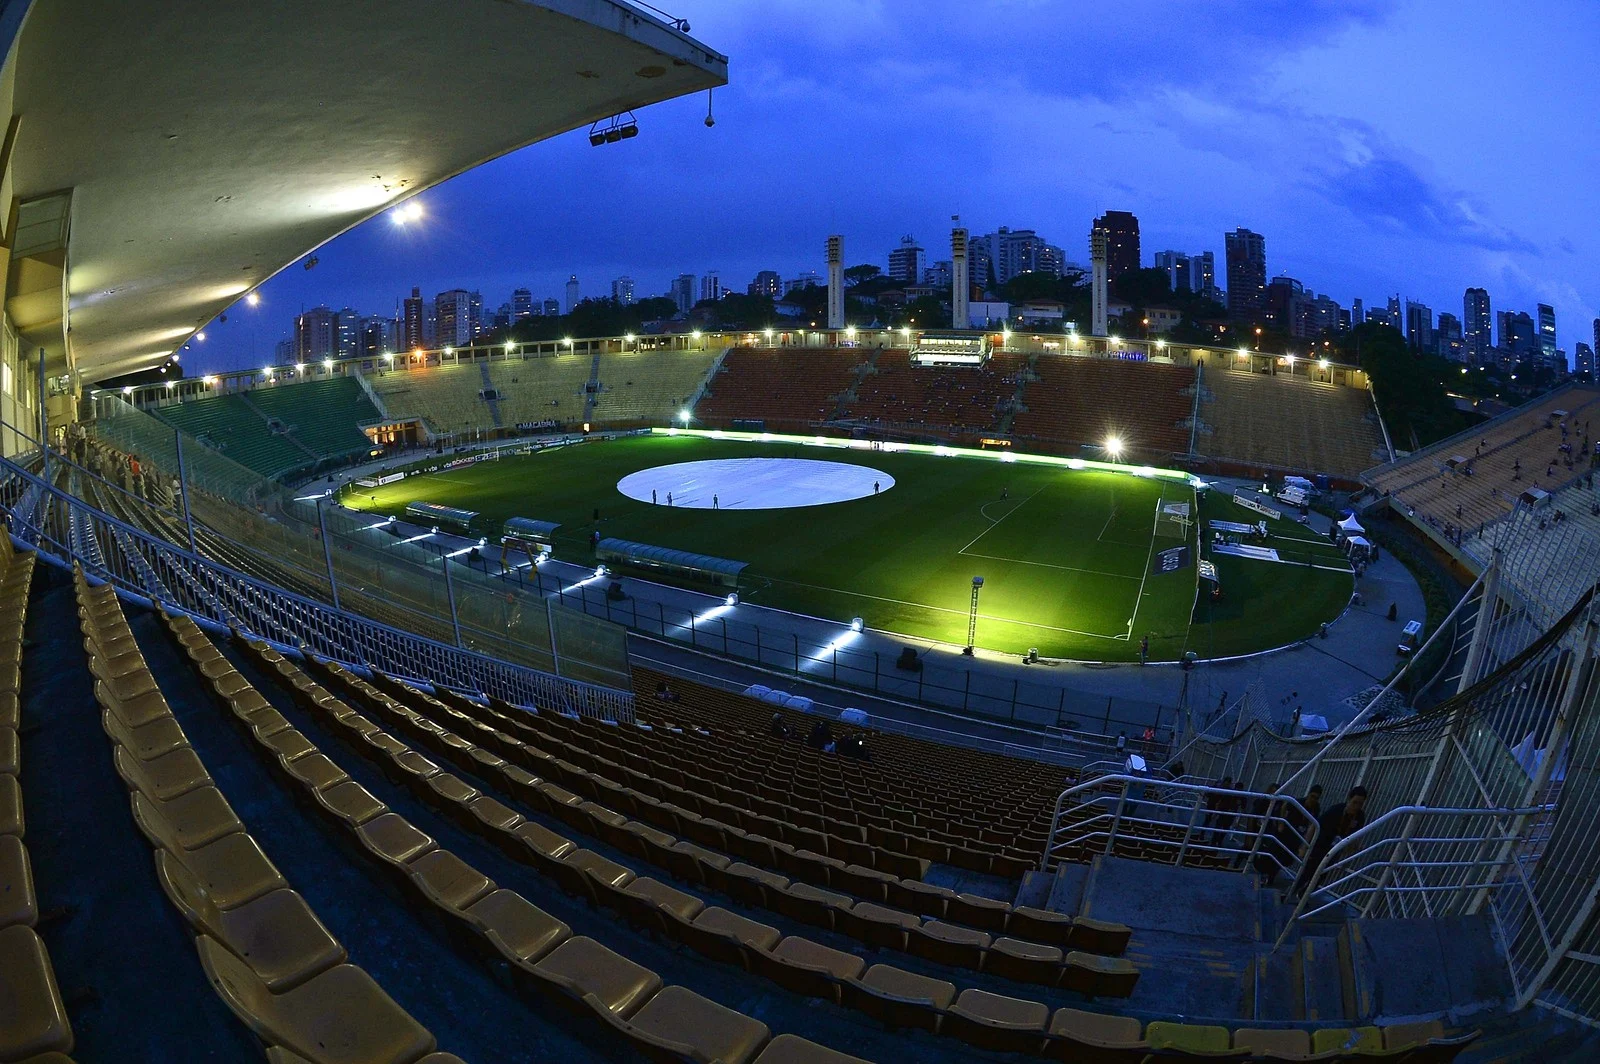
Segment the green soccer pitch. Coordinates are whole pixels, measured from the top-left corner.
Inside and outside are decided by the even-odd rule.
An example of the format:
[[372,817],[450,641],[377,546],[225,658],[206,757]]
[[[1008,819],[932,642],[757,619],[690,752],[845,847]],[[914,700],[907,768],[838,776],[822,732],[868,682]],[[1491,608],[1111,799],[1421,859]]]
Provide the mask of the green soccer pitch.
[[[1214,557],[1223,594],[1216,602],[1198,578],[1195,525],[1158,517],[1161,503],[1197,503],[1187,483],[1110,472],[961,456],[658,435],[586,443],[415,476],[381,487],[351,489],[342,502],[352,508],[402,516],[409,502],[430,502],[480,512],[472,532],[498,542],[504,520],[517,516],[560,523],[555,557],[593,565],[590,533],[746,562],[740,600],[838,621],[860,616],[870,628],[960,646],[965,644],[972,576],[984,576],[977,635],[979,648],[1019,654],[1037,646],[1042,656],[1098,661],[1137,660],[1141,638],[1150,638],[1150,660],[1175,660],[1191,649],[1203,657],[1233,656],[1275,647],[1306,637],[1342,611],[1353,589],[1348,565],[1336,549],[1292,521],[1275,522],[1286,531],[1267,543],[1302,564],[1282,564],[1228,556]],[[894,477],[894,487],[878,496],[803,508],[737,510],[657,506],[627,498],[615,485],[629,473],[674,463],[744,457],[798,457],[871,466]],[[1257,517],[1212,491],[1200,506],[1199,518],[1255,521]],[[1160,552],[1188,545],[1186,565],[1161,572]]]

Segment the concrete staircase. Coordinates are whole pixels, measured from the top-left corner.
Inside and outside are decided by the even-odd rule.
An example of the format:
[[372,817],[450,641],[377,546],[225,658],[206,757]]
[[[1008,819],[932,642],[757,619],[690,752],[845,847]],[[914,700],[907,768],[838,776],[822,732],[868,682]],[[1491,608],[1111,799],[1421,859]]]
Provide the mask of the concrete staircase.
[[1323,1023],[1337,1026],[1446,1016],[1461,1024],[1505,1008],[1512,991],[1504,956],[1487,916],[1420,920],[1374,920],[1337,916],[1298,923],[1275,952],[1274,944],[1293,911],[1278,889],[1260,888],[1256,876],[1220,869],[1188,868],[1101,855],[1088,864],[1064,864],[1052,873],[1032,872],[1025,875],[1014,901],[1058,912],[1126,924],[1134,930],[1126,956],[1145,973],[1127,1004],[1129,1010],[1239,1026],[1243,1021]]
[[[479,363],[482,389],[486,394],[495,394],[495,384],[490,375],[488,361]],[[500,428],[503,424],[497,399],[486,399],[493,426]]]

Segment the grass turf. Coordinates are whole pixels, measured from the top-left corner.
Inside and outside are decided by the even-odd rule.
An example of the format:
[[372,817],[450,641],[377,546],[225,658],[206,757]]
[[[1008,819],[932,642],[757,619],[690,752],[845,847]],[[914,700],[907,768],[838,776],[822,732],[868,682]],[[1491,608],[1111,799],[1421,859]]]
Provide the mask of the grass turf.
[[[1349,574],[1233,558],[1216,559],[1226,594],[1215,604],[1205,597],[1193,626],[1197,576],[1194,560],[1174,572],[1155,572],[1155,553],[1185,543],[1169,524],[1157,525],[1158,502],[1195,502],[1188,486],[1112,473],[878,451],[851,451],[677,437],[645,437],[598,442],[424,475],[347,496],[350,507],[399,514],[409,502],[423,501],[480,511],[474,531],[497,539],[505,518],[522,516],[561,523],[557,558],[590,562],[589,532],[747,562],[742,600],[840,621],[860,615],[869,627],[956,645],[965,644],[971,577],[984,575],[977,643],[985,649],[1019,653],[1036,646],[1044,656],[1113,661],[1137,659],[1141,637],[1149,636],[1152,660],[1174,659],[1190,648],[1210,657],[1246,653],[1303,638],[1340,611],[1351,592]],[[895,488],[875,497],[809,508],[756,510],[669,508],[631,500],[616,490],[616,482],[629,473],[678,461],[789,455],[868,465],[894,476]],[[1233,503],[1211,494],[1201,515],[1241,520]],[[1304,544],[1329,564],[1343,564],[1331,546]]]

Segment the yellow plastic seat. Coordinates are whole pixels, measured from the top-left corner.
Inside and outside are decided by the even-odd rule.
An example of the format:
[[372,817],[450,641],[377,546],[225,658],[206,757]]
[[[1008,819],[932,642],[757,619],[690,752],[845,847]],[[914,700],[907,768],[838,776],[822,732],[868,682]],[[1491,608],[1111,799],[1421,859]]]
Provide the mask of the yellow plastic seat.
[[408,864],[407,869],[414,883],[431,902],[459,913],[495,890],[496,885],[487,877],[447,850],[433,849],[416,858]]
[[977,1047],[999,1052],[1034,1053],[1042,1046],[1045,1026],[1050,1014],[1047,1006],[1040,1002],[1014,998],[975,989],[966,989],[947,1011],[940,1030]]
[[668,986],[655,995],[627,1020],[628,1026],[633,1032],[644,1035],[647,1043],[690,1046],[700,1058],[735,1064],[746,1064],[770,1038],[770,1030],[764,1023],[711,1001],[680,986]]
[[842,932],[872,946],[897,950],[905,950],[908,931],[921,925],[921,919],[913,914],[866,902],[861,902],[847,910],[838,910],[835,914],[835,926]]
[[847,910],[853,905],[853,900],[846,895],[827,890],[804,883],[793,882],[786,889],[770,894],[770,908],[781,914],[803,922],[828,929],[836,927],[836,911]]
[[327,756],[319,752],[314,752],[287,762],[282,766],[286,772],[310,791],[317,792],[348,779],[348,774]]
[[183,746],[148,761],[141,761],[121,747],[113,753],[116,769],[127,785],[154,799],[164,801],[179,797],[198,788],[212,784],[211,777],[191,747]]
[[979,968],[992,940],[990,935],[982,931],[939,921],[928,921],[909,930],[908,947],[910,952],[935,962],[952,966],[975,969]]
[[657,974],[620,956],[592,939],[580,936],[567,939],[532,966],[531,972],[580,1003],[591,996],[609,1013],[627,1018],[660,989],[662,982]]
[[403,866],[436,847],[435,841],[396,813],[385,812],[356,828],[358,840],[371,854],[392,865]]
[[0,1059],[16,1061],[35,1054],[51,1052],[69,1053],[75,1041],[44,944],[30,927],[18,924],[0,931]]
[[1246,1051],[1254,1058],[1262,1058],[1272,1061],[1297,1061],[1310,1059],[1312,1055],[1310,1032],[1298,1029],[1263,1029],[1241,1028],[1233,1032],[1233,1048]]
[[37,921],[38,909],[28,852],[21,839],[14,835],[0,836],[0,928],[18,925],[34,926]]
[[1007,937],[1003,937],[993,941],[984,958],[983,966],[985,971],[1020,982],[1054,986],[1059,977],[1064,957],[1063,951],[1057,946]]
[[25,836],[25,824],[20,787],[15,775],[0,775],[0,836],[13,835],[19,837]]
[[18,775],[20,771],[20,744],[18,735],[15,729],[7,727],[0,727],[0,775]]
[[190,850],[209,844],[229,834],[243,831],[243,825],[216,787],[208,785],[194,789],[170,800],[160,800],[146,793],[132,795],[135,802],[145,802],[170,825],[172,837],[181,849]]
[[863,1059],[833,1050],[792,1034],[782,1034],[772,1040],[755,1059],[755,1064],[870,1064]]
[[1028,906],[1017,906],[1012,909],[1006,925],[1006,933],[1014,938],[1064,948],[1068,946],[1074,921],[1068,915]]
[[1363,1055],[1380,1053],[1384,1048],[1382,1031],[1377,1026],[1364,1026],[1356,1028],[1325,1028],[1312,1032],[1312,1046],[1315,1053],[1323,1053],[1337,1051]]
[[287,889],[275,890],[225,912],[219,909],[194,877],[175,857],[163,851],[156,855],[158,879],[169,898],[199,934],[208,935],[249,966],[253,973],[274,993],[284,991],[346,960],[347,954],[298,893]]
[[871,967],[857,980],[847,982],[842,986],[844,1003],[892,1027],[911,1027],[930,1030],[936,1029],[940,1017],[956,998],[956,988],[952,983],[904,971],[888,965],[878,964]]
[[337,966],[282,994],[273,994],[239,958],[205,935],[195,940],[204,970],[218,995],[266,1043],[284,1046],[316,1064],[408,1064],[437,1048],[433,1036],[388,996],[365,971],[348,963]]
[[388,807],[358,783],[348,779],[314,792],[313,797],[320,806],[352,827],[358,827],[386,812]]
[[112,739],[140,760],[149,760],[189,744],[186,737],[175,719],[170,717],[160,717],[138,727],[130,727],[110,711],[102,711],[103,728]]
[[287,887],[287,883],[250,836],[242,831],[226,835],[208,844],[192,849],[184,848],[171,825],[143,796],[134,795],[134,816],[137,824],[152,844],[174,855],[188,868],[220,909],[227,910],[271,891]]
[[691,921],[705,909],[705,902],[698,897],[685,893],[649,877],[637,877],[628,882],[621,888],[621,892],[629,897],[638,899],[653,909],[666,911],[682,920]]
[[1152,1051],[1159,1055],[1179,1055],[1186,1059],[1202,1057],[1207,1059],[1228,1060],[1244,1060],[1249,1054],[1232,1048],[1230,1031],[1225,1027],[1162,1021],[1154,1021],[1146,1026],[1145,1038]]
[[264,734],[257,732],[257,737],[262,746],[274,754],[285,767],[299,759],[317,753],[318,749],[304,734],[291,726]]
[[751,969],[789,991],[838,1003],[841,999],[843,983],[860,977],[866,966],[862,958],[811,941],[800,936],[785,937],[772,951],[750,950]]
[[464,913],[468,921],[483,934],[496,936],[495,947],[511,959],[522,962],[534,962],[571,936],[569,927],[537,907],[514,891],[502,888],[495,890],[472,904]]
[[1125,959],[1075,951],[1067,954],[1061,972],[1059,985],[1087,996],[1127,997],[1132,994],[1140,973],[1136,966]]
[[1141,1024],[1138,1018],[1083,1011],[1070,1008],[1059,1008],[1052,1016],[1044,1049],[1045,1055],[1055,1060],[1071,1062],[1124,1062],[1138,1064],[1144,1060],[1150,1048],[1141,1035]]

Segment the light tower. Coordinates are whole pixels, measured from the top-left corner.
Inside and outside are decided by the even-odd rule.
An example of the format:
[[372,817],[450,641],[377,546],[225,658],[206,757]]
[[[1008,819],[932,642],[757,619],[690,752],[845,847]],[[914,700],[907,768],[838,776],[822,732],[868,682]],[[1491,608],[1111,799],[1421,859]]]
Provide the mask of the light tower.
[[1090,254],[1092,266],[1092,312],[1091,335],[1098,337],[1107,336],[1107,287],[1108,281],[1107,258],[1107,239],[1105,231],[1097,225],[1092,229],[1090,239]]
[[845,327],[844,302],[842,236],[834,235],[827,239],[826,248],[828,275],[827,327],[831,330],[839,330]]
[[970,289],[968,266],[968,230],[957,226],[951,233],[952,265],[952,328],[965,329],[970,327],[970,311],[969,307]]

